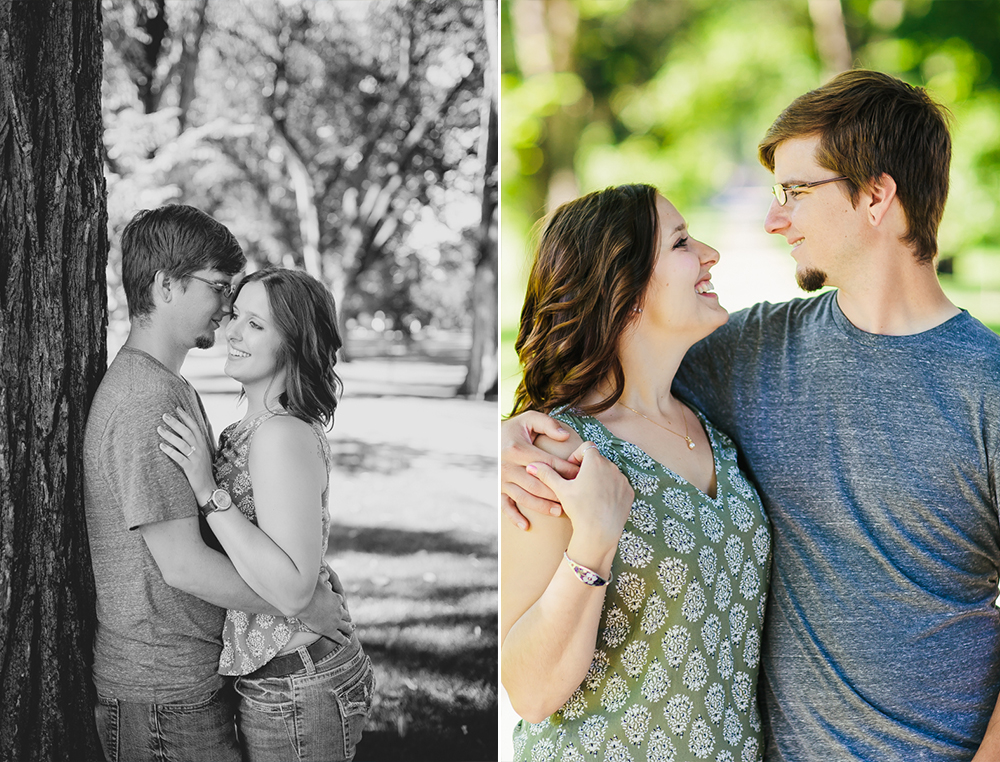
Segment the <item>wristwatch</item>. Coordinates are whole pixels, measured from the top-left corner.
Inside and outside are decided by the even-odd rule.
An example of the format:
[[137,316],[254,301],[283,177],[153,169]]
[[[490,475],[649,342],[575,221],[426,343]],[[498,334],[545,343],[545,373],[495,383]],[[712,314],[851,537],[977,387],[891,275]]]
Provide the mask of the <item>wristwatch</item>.
[[212,494],[208,501],[203,505],[199,506],[200,513],[207,518],[212,513],[216,511],[227,511],[232,505],[232,499],[229,493],[225,489],[217,488]]

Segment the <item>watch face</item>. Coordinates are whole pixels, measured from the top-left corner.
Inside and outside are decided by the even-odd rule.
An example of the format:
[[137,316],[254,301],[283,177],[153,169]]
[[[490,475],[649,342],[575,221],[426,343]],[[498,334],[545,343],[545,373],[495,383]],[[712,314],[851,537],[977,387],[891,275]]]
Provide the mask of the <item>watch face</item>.
[[212,501],[215,503],[219,510],[226,510],[232,505],[232,499],[228,492],[222,489],[217,489],[212,496]]

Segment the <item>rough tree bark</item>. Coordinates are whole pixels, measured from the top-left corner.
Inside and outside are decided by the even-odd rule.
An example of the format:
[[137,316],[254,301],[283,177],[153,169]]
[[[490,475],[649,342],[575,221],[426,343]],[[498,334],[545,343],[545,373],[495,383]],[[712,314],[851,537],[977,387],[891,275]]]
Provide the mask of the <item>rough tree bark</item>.
[[83,508],[81,450],[87,406],[105,368],[107,225],[102,159],[100,94],[102,65],[101,0],[0,0],[0,315],[0,573],[0,760],[80,760],[103,759],[93,724],[93,688],[89,680],[94,619],[94,594]]

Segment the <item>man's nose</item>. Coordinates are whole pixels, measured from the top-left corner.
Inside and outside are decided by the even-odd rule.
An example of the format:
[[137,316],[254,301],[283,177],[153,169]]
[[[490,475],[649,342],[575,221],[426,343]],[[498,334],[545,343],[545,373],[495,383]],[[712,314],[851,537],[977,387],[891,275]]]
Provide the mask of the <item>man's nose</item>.
[[778,204],[777,199],[772,199],[771,203],[765,218],[764,227],[766,232],[772,234],[777,234],[787,226],[788,222],[785,207]]

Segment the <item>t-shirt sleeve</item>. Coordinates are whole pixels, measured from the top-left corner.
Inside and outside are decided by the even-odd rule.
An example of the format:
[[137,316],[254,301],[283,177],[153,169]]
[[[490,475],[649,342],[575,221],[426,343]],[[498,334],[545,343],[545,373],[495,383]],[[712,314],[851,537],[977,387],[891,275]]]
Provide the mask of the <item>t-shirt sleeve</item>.
[[159,449],[161,440],[156,427],[163,424],[161,416],[180,406],[197,420],[203,417],[185,396],[174,390],[149,390],[130,394],[119,406],[110,418],[102,440],[104,476],[122,510],[128,529],[134,529],[144,524],[197,516],[197,507],[193,492],[181,468]]

